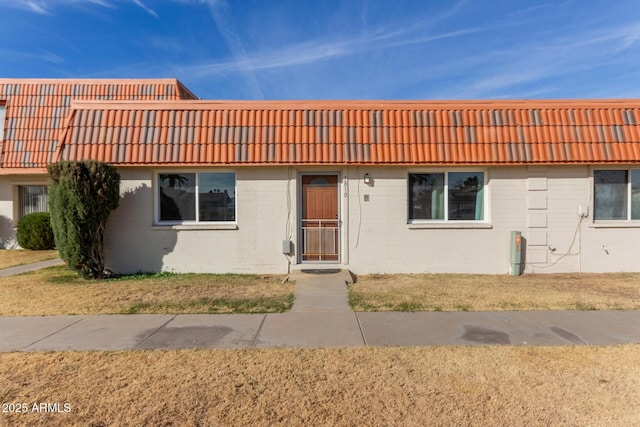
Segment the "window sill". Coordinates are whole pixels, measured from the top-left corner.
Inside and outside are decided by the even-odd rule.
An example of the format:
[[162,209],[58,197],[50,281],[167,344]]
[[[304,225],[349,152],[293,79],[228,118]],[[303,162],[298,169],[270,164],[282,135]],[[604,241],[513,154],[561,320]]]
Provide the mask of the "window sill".
[[427,223],[408,223],[407,225],[408,229],[492,229],[492,224],[484,222],[444,222],[440,223],[432,222]]
[[593,222],[589,224],[589,228],[640,228],[640,220],[628,221],[630,220],[612,220],[610,221],[601,221]]
[[238,228],[237,224],[182,224],[164,225],[156,224],[151,227],[152,230],[157,231],[164,231],[168,230],[185,231],[190,230],[194,231],[201,230],[237,230]]

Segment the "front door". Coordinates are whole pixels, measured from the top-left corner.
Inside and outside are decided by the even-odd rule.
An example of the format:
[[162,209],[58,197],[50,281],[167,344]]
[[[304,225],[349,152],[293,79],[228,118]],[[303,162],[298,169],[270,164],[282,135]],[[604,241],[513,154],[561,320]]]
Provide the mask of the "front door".
[[302,178],[302,186],[301,245],[301,261],[312,261],[319,262],[323,261],[334,262],[339,262],[339,235],[338,198],[338,174],[304,174]]

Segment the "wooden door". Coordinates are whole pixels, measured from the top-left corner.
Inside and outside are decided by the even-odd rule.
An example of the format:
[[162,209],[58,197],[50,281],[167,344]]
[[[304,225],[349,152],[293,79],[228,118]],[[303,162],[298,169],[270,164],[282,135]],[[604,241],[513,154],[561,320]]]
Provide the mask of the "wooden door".
[[330,261],[335,262],[339,261],[339,244],[338,189],[338,175],[302,175],[302,204],[301,227],[301,261]]

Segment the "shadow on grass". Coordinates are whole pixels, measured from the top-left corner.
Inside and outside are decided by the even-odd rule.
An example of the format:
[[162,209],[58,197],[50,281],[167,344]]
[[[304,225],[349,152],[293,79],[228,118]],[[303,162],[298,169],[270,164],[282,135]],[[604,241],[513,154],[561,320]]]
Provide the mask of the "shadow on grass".
[[79,273],[72,269],[65,266],[57,266],[48,268],[53,274],[44,279],[49,283],[60,284],[70,284],[74,282],[81,284],[92,282],[104,282],[104,283],[125,281],[130,280],[135,280],[158,279],[175,277],[179,274],[170,272],[142,272],[126,275],[116,275],[114,274],[102,280],[98,279],[84,279]]
[[69,284],[81,280],[85,280],[80,277],[77,272],[64,266],[56,266],[54,267],[50,267],[44,270],[52,271],[50,272],[54,273],[46,276],[44,280],[49,283],[56,284]]
[[262,277],[258,275],[244,274],[240,275],[231,273],[222,274],[196,273],[153,272],[141,272],[129,274],[111,274],[103,280],[97,279],[85,279],[77,272],[72,269],[65,266],[48,267],[46,270],[50,270],[53,274],[45,279],[50,283],[71,283],[77,280],[79,283],[94,282],[102,282],[107,283],[112,282],[157,279],[169,279],[178,277],[203,276],[208,276],[215,277],[219,279],[242,277],[248,279],[253,279],[257,280]]
[[104,280],[111,281],[116,281],[137,280],[152,279],[167,278],[174,277],[178,275],[177,273],[169,272],[139,272],[134,274],[122,275],[117,275],[113,274]]

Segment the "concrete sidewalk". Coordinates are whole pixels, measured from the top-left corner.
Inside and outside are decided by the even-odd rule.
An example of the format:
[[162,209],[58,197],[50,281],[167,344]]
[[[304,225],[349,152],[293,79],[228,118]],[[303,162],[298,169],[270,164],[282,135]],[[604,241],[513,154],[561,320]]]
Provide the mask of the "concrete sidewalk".
[[295,304],[290,312],[274,314],[194,315],[115,315],[0,317],[0,352],[24,351],[164,349],[189,348],[236,349],[278,347],[422,346],[437,345],[608,345],[640,342],[640,311],[578,311],[478,312],[354,313],[347,303],[347,286],[350,276],[342,274],[308,274],[296,272]]
[[610,345],[628,343],[640,343],[640,311],[558,311],[557,312],[393,313],[314,312],[271,314],[205,315],[106,315],[82,316],[0,317],[0,351],[120,350],[137,349],[220,348],[239,349],[277,347],[419,346],[444,345]]

